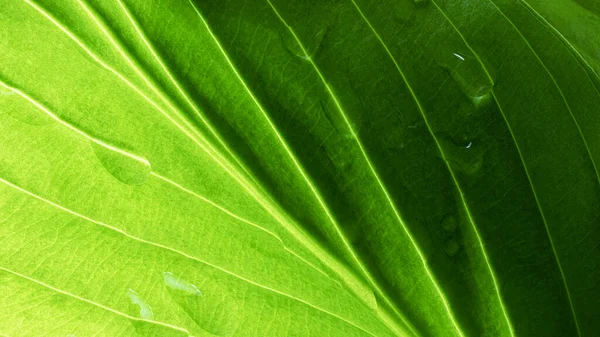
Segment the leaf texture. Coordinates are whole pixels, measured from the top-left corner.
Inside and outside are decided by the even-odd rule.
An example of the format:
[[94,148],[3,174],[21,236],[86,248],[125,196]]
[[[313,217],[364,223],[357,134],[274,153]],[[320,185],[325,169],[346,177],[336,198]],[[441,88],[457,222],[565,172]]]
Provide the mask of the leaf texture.
[[0,336],[312,336],[501,337],[554,336],[593,337],[600,329],[600,132],[600,87],[597,28],[598,9],[593,1],[483,0],[406,0],[384,1],[354,0],[201,0],[11,0],[0,3],[0,245]]

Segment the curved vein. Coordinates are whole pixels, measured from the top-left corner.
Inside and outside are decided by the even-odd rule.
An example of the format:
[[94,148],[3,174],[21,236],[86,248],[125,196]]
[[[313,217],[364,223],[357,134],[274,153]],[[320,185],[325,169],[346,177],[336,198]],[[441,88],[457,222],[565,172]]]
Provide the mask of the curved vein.
[[[560,272],[567,295],[571,311],[575,322],[578,335],[581,336],[579,327],[571,298],[570,293],[562,267],[548,226],[546,218],[540,203],[528,169],[524,159],[522,153],[511,126],[493,89],[492,90],[492,95],[498,107],[510,133],[522,163],[534,197],[537,207],[540,212],[551,247]],[[454,28],[481,65],[484,71],[492,83],[493,83],[492,77],[486,67],[477,54],[470,46],[463,35],[442,10],[438,7],[440,11]],[[498,7],[490,0],[494,7],[510,22],[510,21]]]
[[[123,155],[148,165],[150,163],[144,158],[108,144],[88,134],[65,121],[49,110],[44,106],[20,90],[10,86],[0,80],[0,85],[16,93],[28,101],[60,124],[65,126],[74,132],[91,141],[100,145],[108,148]],[[267,229],[230,211],[224,207],[201,195],[193,191],[152,170],[149,174],[196,198],[216,208],[237,220],[264,232],[271,236],[284,245],[283,240],[274,233]],[[307,261],[288,248],[285,249],[304,263],[329,278],[323,271]]]
[[[113,68],[104,62],[96,55],[72,33],[42,8],[29,0],[24,1],[39,12],[56,26],[80,47],[101,66],[111,72],[130,87],[148,102],[167,119],[180,131],[193,142],[197,145],[216,163],[244,189],[255,200],[278,222],[284,226],[290,233],[302,243],[307,244],[307,239],[295,230],[293,223],[290,219],[267,200],[266,200],[251,187],[249,183],[230,169],[225,159],[219,158],[218,152],[214,153],[214,149],[205,145],[202,137],[198,138],[199,133],[191,134],[188,128],[194,133],[195,129],[187,124],[187,128],[174,119],[155,102],[145,94],[125,77]],[[314,245],[309,248],[317,251],[322,254],[325,250],[313,247]],[[117,45],[117,49],[122,53],[124,52]],[[88,15],[93,15],[88,8]],[[105,34],[110,34],[104,29]],[[116,41],[112,40],[115,45]],[[135,65],[129,64],[134,67]],[[184,120],[184,123],[188,122]]]
[[[546,71],[559,91],[563,99],[583,141],[586,149],[591,160],[599,182],[600,184],[600,176],[584,136],[583,135],[580,127],[572,112],[568,103],[556,81],[543,62],[526,39],[518,28],[514,24],[492,0],[488,0],[507,21],[512,25]],[[577,317],[564,271],[556,250],[552,236],[540,204],[537,199],[537,195],[534,189],[531,179],[530,181],[539,208],[542,215],[549,240],[560,272],[562,277],[563,283],[565,288],[576,327],[579,337],[581,333]],[[524,160],[523,163],[525,165]]]
[[[204,151],[255,200],[260,205],[277,221],[297,240],[319,258],[332,270],[340,274],[340,277],[348,284],[355,282],[354,277],[350,271],[332,256],[313,239],[302,230],[273,200],[264,196],[255,185],[248,181],[246,176],[237,172],[236,167],[231,165],[225,158],[221,158],[220,153],[213,148],[210,143],[205,140],[203,136],[199,133],[184,118],[183,121],[188,129],[195,133],[191,134],[168,114],[167,115],[161,108],[160,112]],[[169,100],[155,87],[153,88],[152,81],[148,78],[144,72],[128,55],[123,47],[97,15],[82,0],[78,0],[78,2],[111,42],[113,46],[137,73],[156,93],[160,97],[169,105]],[[200,141],[207,142],[207,146]],[[171,105],[175,112],[177,113],[176,109]]]
[[192,1],[188,0],[190,4],[193,8],[211,36],[223,55],[226,61],[250,97],[258,108],[287,154],[313,194],[342,242],[346,250],[350,255],[353,263],[355,263],[363,274],[368,277],[368,273],[354,252],[341,230],[339,225],[319,192],[301,164],[267,113],[262,105],[250,89],[245,81],[229,57],[227,53],[201,13]]
[[[63,295],[67,296],[94,306],[105,310],[117,315],[133,321],[144,322],[156,325],[162,326],[185,333],[189,335],[189,332],[185,329],[177,326],[162,322],[140,318],[135,317],[101,304],[66,291],[59,289],[48,284],[38,280],[17,272],[7,268],[0,266],[0,270],[24,279]],[[4,182],[4,180],[0,178],[0,180]]]
[[[289,31],[292,35],[304,54],[303,58],[309,62],[319,77],[336,106],[336,107],[350,131],[354,140],[356,141],[361,153],[365,159],[370,170],[379,185],[383,187],[381,181],[364,149],[362,144],[349,119],[337,97],[327,82],[324,76],[318,67],[293,29],[280,14],[277,9],[270,0],[266,0],[278,18]],[[371,276],[369,272],[363,266],[363,271],[368,280],[379,294],[392,309],[395,313],[408,328],[413,335],[418,335],[415,329],[409,321],[397,308],[394,304]],[[401,220],[401,224],[404,229],[404,224]],[[386,192],[386,196],[390,201],[390,199]],[[349,245],[348,249],[352,249]]]
[[[357,297],[362,299],[358,292],[353,288],[360,283],[344,264],[340,263],[336,258],[332,256],[317,242],[308,235],[302,231],[300,227],[272,202],[269,202],[260,195],[246,182],[232,172],[225,163],[218,158],[202,143],[183,126],[166,112],[136,86],[124,76],[103,61],[73,34],[72,32],[59,22],[49,13],[30,0],[25,0],[25,2],[41,14],[81,48],[95,61],[102,67],[106,69],[113,74],[147,101],[179,130],[206,153],[230,176],[255,200],[261,205],[261,207],[288,231],[292,236],[295,239],[319,259],[333,272],[338,274],[339,277]],[[178,184],[178,188],[183,187]]]
[[[0,79],[0,85],[16,93],[22,97],[50,117],[62,125],[81,136],[95,143],[108,148],[111,150],[149,166],[150,164],[146,159],[137,155],[106,143],[105,142],[90,135],[62,119],[40,103],[26,94],[22,91],[7,84]],[[184,192],[218,209],[235,219],[258,229],[270,235],[283,244],[283,242],[276,234],[265,228],[230,211],[224,207],[201,195],[161,175],[154,171],[153,170],[150,174]]]
[[[453,178],[461,196],[464,206],[465,205],[462,191],[456,182],[453,171],[450,168],[448,162],[442,149],[430,126],[423,108],[412,87],[389,49],[379,34],[375,29],[357,4],[354,0],[350,0],[362,18],[367,24],[393,62],[397,70],[400,74],[419,110],[429,131],[433,138],[445,163]],[[459,325],[447,299],[432,271],[428,267],[427,262],[417,243],[412,234],[401,218],[399,213],[387,191],[379,179],[378,180],[381,187],[384,191],[393,210],[402,226],[409,237],[411,242],[418,254],[424,267],[426,272],[442,301],[446,311],[457,333],[462,337],[464,337],[464,333]],[[470,213],[467,209],[470,221],[472,221]]]
[[[600,80],[600,76],[589,63],[587,60],[575,46],[557,29],[537,11],[528,3],[524,0],[518,0],[521,5],[522,5],[532,13],[539,20],[547,27],[551,29],[561,40],[564,43],[569,47],[571,51],[579,57],[579,59],[576,58],[576,60],[583,62],[594,75]],[[597,91],[600,95],[600,90],[594,85]],[[585,71],[585,72],[589,79],[588,71]],[[585,69],[582,64],[583,69]]]
[[565,104],[570,115],[575,124],[579,134],[582,139],[587,152],[593,167],[594,167],[599,185],[600,183],[600,174],[597,167],[594,159],[589,148],[587,141],[583,133],[577,120],[574,115],[570,106],[562,90],[554,77],[545,64],[522,33],[516,26],[501,10],[492,0],[488,0],[501,14],[511,25],[516,31],[531,51],[547,73],[551,79],[554,85],[559,92],[562,99]]
[[138,23],[131,14],[127,7],[123,4],[122,0],[117,0],[117,1],[134,29],[146,47],[163,70],[165,74],[183,97],[186,102],[203,123],[226,151],[246,174],[248,178],[252,179],[258,186],[259,184],[254,177],[243,164],[227,144],[209,121],[204,113],[190,98],[186,91],[182,87],[175,77],[164,63],[162,59],[156,51],[148,39]]
[[[374,337],[378,337],[365,329],[350,321],[327,310],[319,307],[309,302],[294,296],[256,282],[235,273],[224,268],[201,259],[177,249],[132,235],[121,229],[97,220],[93,219],[29,191],[0,177],[0,182],[18,191],[56,208],[64,212],[81,219],[92,223],[118,233],[134,241],[169,251],[190,260],[192,260],[211,267],[240,280],[267,291],[272,292],[295,301],[302,303],[316,310],[320,311],[344,322]],[[62,291],[64,294],[71,294],[66,292]],[[43,284],[39,280],[38,283]]]

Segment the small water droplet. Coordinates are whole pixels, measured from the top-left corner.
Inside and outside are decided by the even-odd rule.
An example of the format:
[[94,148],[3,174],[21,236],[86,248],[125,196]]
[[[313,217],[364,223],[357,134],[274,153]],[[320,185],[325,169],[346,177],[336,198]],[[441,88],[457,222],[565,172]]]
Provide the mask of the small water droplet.
[[446,159],[452,168],[466,174],[471,175],[479,171],[483,165],[484,153],[483,146],[475,140],[464,139],[460,141],[456,141],[445,133],[439,133],[435,135],[438,139],[444,153]]
[[152,319],[154,315],[152,309],[152,307],[147,303],[145,301],[142,297],[133,290],[130,288],[127,292],[127,296],[128,296],[132,304],[137,305],[139,308],[139,316],[144,319]]
[[458,52],[456,51],[447,56],[441,56],[442,59],[439,62],[440,66],[447,70],[450,75],[457,84],[461,90],[471,101],[474,106],[479,107],[489,103],[491,99],[491,92],[493,84],[488,75],[485,71],[479,59],[471,53]]
[[170,272],[166,272],[162,275],[167,286],[171,289],[181,291],[191,295],[198,296],[202,296],[202,292],[194,285],[190,283],[181,280],[177,278]]
[[473,104],[476,108],[479,108],[488,105],[492,100],[492,96],[491,91],[480,96],[472,97],[471,100]]
[[448,239],[444,244],[444,250],[447,255],[451,257],[455,256],[460,250],[460,244],[454,239]]
[[332,100],[321,100],[320,102],[321,112],[325,117],[333,128],[338,132],[342,133],[344,137],[348,139],[353,137],[348,125],[339,111]]
[[151,164],[144,158],[103,142],[92,139],[92,146],[97,157],[106,170],[119,180],[124,183],[132,185],[139,185],[145,183],[151,172]]
[[298,42],[292,34],[288,31],[281,30],[280,36],[283,46],[287,52],[296,57],[300,58],[304,60],[310,60],[310,56],[304,51]]
[[224,288],[209,279],[204,279],[196,285],[184,280],[170,272],[164,272],[163,277],[170,296],[196,323],[202,329],[212,334],[219,336],[232,336],[238,328],[240,322],[239,315],[238,306],[236,302]]
[[[291,32],[282,30],[280,33],[280,37],[283,45],[286,50],[292,55],[300,58],[304,60],[308,61],[316,57],[327,34],[329,30],[329,27],[324,27],[315,33],[309,41],[299,41],[294,36]],[[301,47],[300,42],[303,43]]]
[[447,214],[442,220],[441,224],[443,229],[448,232],[453,232],[457,230],[458,224],[457,220],[455,216],[451,214]]
[[413,0],[413,3],[417,6],[423,6],[428,4],[429,2],[429,0]]

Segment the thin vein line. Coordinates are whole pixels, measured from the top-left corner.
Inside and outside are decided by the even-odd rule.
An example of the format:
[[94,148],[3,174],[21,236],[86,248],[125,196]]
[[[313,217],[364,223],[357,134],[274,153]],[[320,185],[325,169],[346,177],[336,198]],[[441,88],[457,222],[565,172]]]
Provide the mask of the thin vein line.
[[280,210],[276,204],[271,204],[266,201],[262,200],[256,194],[247,184],[234,176],[232,172],[220,161],[212,155],[202,143],[191,134],[145,94],[125,77],[114,69],[104,62],[97,56],[71,32],[50,14],[36,4],[28,0],[24,0],[31,6],[56,26],[87,53],[93,59],[104,68],[111,72],[130,87],[147,101],[180,130],[184,134],[204,151],[233,178],[279,223],[302,245],[303,245],[313,254],[325,264],[329,269],[338,274],[340,278],[349,288],[353,292],[358,295],[354,287],[362,287],[362,284],[348,268],[332,256],[317,242],[312,239],[281,210]]
[[[312,66],[323,83],[328,93],[332,98],[338,110],[343,118],[353,137],[356,141],[360,150],[376,180],[377,180],[380,186],[383,186],[378,176],[366,153],[362,144],[351,124],[339,101],[316,64],[305,48],[301,41],[295,33],[293,29],[280,14],[270,0],[266,0],[278,18],[288,29],[295,39],[304,54],[303,59],[307,60]],[[409,321],[396,307],[393,303],[378,285],[363,266],[363,271],[368,280],[380,295],[387,303],[401,320],[407,327],[413,335],[419,335]],[[385,195],[390,201],[389,196]],[[403,221],[400,225],[404,226]],[[351,246],[347,248],[351,250]]]
[[547,67],[522,33],[516,26],[496,5],[493,1],[489,0],[492,4],[501,14],[514,28],[531,51],[547,73],[550,77],[560,94],[562,99],[566,106],[569,113],[577,128],[579,134],[582,139],[587,152],[593,167],[596,173],[597,179],[600,185],[600,174],[598,170],[594,159],[592,155],[584,135],[577,120],[574,115],[570,106],[562,90],[554,77]]
[[191,0],[188,0],[191,5],[205,26],[211,36],[222,53],[225,59],[248,94],[254,102],[269,125],[279,141],[287,153],[300,174],[305,181],[333,226],[336,233],[339,236],[347,251],[351,256],[354,262],[365,275],[368,275],[363,265],[354,253],[327,205],[300,163],[283,138],[269,116],[266,112],[261,104],[252,92],[242,77],[224,49],[217,37],[215,36],[207,22],[198,9]]
[[[296,239],[306,246],[309,250],[323,260],[327,260],[329,268],[343,274],[346,282],[353,278],[350,272],[346,270],[344,266],[328,255],[327,251],[311,238],[285,214],[285,212],[279,209],[278,205],[269,200],[265,199],[255,188],[250,182],[244,179],[244,175],[237,174],[235,170],[230,169],[227,161],[221,161],[218,150],[213,153],[170,117],[171,116],[165,115],[171,121],[187,135],[197,144],[218,164],[234,179],[275,219],[286,228],[289,233]],[[79,3],[98,26],[102,32],[106,35],[117,50],[126,60],[135,71],[152,87],[152,85],[143,73],[127,54],[117,40],[104,24],[97,16],[82,0],[78,0]],[[187,120],[183,122],[193,131],[196,130],[187,124]],[[156,93],[166,99],[163,95],[158,92]],[[202,135],[198,134],[199,138]]]
[[[88,134],[60,118],[43,105],[20,90],[16,88],[12,87],[0,80],[0,85],[8,89],[13,91],[59,123],[64,126],[65,126],[79,135],[95,143],[99,144],[123,155],[127,157],[143,163],[144,164],[150,166],[150,163],[144,158],[108,144]],[[153,171],[150,174],[190,195],[191,195],[229,215],[235,219],[245,223],[262,231],[272,236],[283,244],[283,241],[274,233],[265,228],[258,225],[240,216],[239,216],[209,199],[196,193],[181,185]]]
[[[589,73],[579,61],[581,60],[587,66],[600,78],[586,60],[567,39],[530,5],[522,0],[518,0],[521,5],[539,21],[544,27],[549,28],[558,38],[562,42],[566,44],[571,53],[569,53],[583,70],[589,82],[599,96],[600,96],[600,91],[592,81],[589,75]],[[591,153],[585,138],[578,122],[571,110],[563,93],[555,79],[529,43],[525,39],[523,35],[520,35],[529,46],[553,80],[556,86],[560,92],[562,97],[565,102],[583,140],[595,170],[599,182],[600,184],[600,174]],[[579,59],[574,56],[574,54],[578,55]],[[512,26],[516,29],[515,25]],[[517,29],[519,33],[521,32]]]
[[[547,222],[546,218],[541,206],[528,169],[517,141],[511,126],[493,89],[492,90],[492,95],[496,103],[497,104],[517,149],[520,159],[522,163],[532,191],[537,206],[544,223],[545,229],[549,239],[563,282],[566,291],[570,306],[574,319],[578,335],[581,336],[569,289],[566,280],[561,264],[559,260]],[[481,60],[478,55],[470,46],[463,35],[447,16],[440,8],[440,11],[454,28],[459,35],[477,59],[478,60],[489,79],[493,82],[492,78],[485,65]],[[496,5],[490,0],[490,2],[512,25],[512,23]],[[518,31],[518,30],[513,23],[513,27]]]
[[202,122],[209,130],[212,135],[213,135],[249,178],[253,180],[255,184],[259,185],[252,174],[247,169],[227,144],[209,121],[201,109],[193,102],[185,91],[158,54],[140,27],[138,23],[131,14],[127,7],[123,4],[122,0],[118,0],[119,4],[132,26],[154,58],[163,70],[163,71],[185,100]]
[[[276,221],[283,225],[288,232],[326,265],[331,270],[338,275],[341,280],[349,287],[348,289],[360,298],[360,293],[355,290],[356,287],[360,288],[364,286],[348,268],[334,257],[329,254],[319,243],[314,240],[307,234],[275,204],[271,204],[258,197],[255,192],[246,182],[242,181],[235,175],[202,144],[198,140],[139,89],[117,71],[105,63],[80,41],[65,27],[61,24],[42,8],[28,0],[24,0],[60,29],[64,33],[77,44],[100,65],[114,74],[145,99],[173,124],[204,151],[245,189]],[[94,14],[88,11],[88,15]],[[119,50],[118,44],[116,49]]]
[[[183,120],[187,127],[201,139],[199,140],[195,135],[190,134],[188,130],[175,120],[154,102],[122,75],[102,61],[88,48],[75,37],[67,28],[62,25],[44,10],[29,0],[24,0],[53,23],[81,47],[97,62],[102,66],[113,73],[126,83],[151,104],[165,117],[172,123],[191,140],[201,148],[214,161],[226,171],[226,173],[239,183],[250,195],[255,200],[278,222],[284,226],[293,236],[314,252],[321,254],[327,254],[325,250],[318,246],[302,233],[298,229],[288,217],[277,208],[277,206],[264,199],[261,195],[244,180],[229,168],[226,161],[224,163],[219,157],[219,152],[213,153],[212,148],[208,148],[200,141],[204,140],[186,120]],[[119,45],[95,15],[84,3],[79,0],[80,5],[83,7],[103,32],[111,41],[113,45],[119,52],[137,72],[139,76],[144,76],[137,67],[125,53]],[[329,266],[334,269],[339,270],[340,266],[337,268]],[[330,259],[330,263],[336,263]]]
[[[554,242],[543,211],[540,204],[532,182],[526,169],[527,174],[539,209],[543,219],[548,237],[563,281],[571,309],[578,334],[581,337],[581,333],[579,325],[570,292],[562,266],[555,247]],[[489,0],[489,1],[497,10],[514,28],[525,42],[549,75],[553,81],[562,96],[583,140],[585,146],[587,150],[597,175],[599,181],[600,183],[600,176],[598,176],[598,172],[584,137],[578,124],[574,117],[566,100],[554,78],[548,70],[545,65],[519,30],[514,24],[493,1]],[[525,163],[523,160],[523,164],[525,167]]]
[[[600,74],[597,73],[594,67],[591,66],[587,60],[575,46],[569,42],[567,38],[547,20],[537,11],[530,5],[526,2],[522,0],[518,0],[520,4],[527,8],[537,19],[544,23],[546,27],[550,28],[561,40],[564,43],[569,47],[572,52],[579,56],[579,59],[576,58],[576,60],[583,62],[594,75],[600,80]],[[582,65],[582,67],[589,79],[589,74]],[[594,85],[596,91],[600,94],[599,89]]]
[[[485,245],[470,210],[463,191],[457,179],[454,171],[449,164],[447,159],[440,145],[426,120],[426,123],[433,138],[434,138],[448,170],[459,193],[462,205],[466,212],[467,216],[475,234],[485,262],[486,266],[491,277],[495,292],[499,302],[501,310],[508,327],[510,335],[514,337],[515,333],[513,325],[508,314],[498,282],[494,268],[493,268],[486,250]],[[460,34],[452,22],[441,9],[434,0],[432,2],[444,16],[456,31]],[[471,50],[474,54],[474,52],[463,38],[463,40]],[[492,77],[488,75],[490,82],[493,83]]]
[[[128,315],[124,313],[114,309],[101,304],[79,296],[74,294],[54,287],[48,284],[12,270],[4,267],[0,266],[0,270],[1,270],[32,282],[59,293],[94,306],[105,310],[133,321],[144,322],[148,323],[162,326],[185,333],[189,335],[189,332],[185,329],[177,326],[162,322],[140,318]],[[5,181],[0,178],[3,182]]]
[[[400,216],[390,197],[382,183],[380,181],[380,184],[384,190],[389,202],[397,217],[402,224],[420,258],[425,270],[441,299],[451,321],[458,334],[462,337],[464,337],[464,334],[457,321],[446,297],[433,274],[428,267],[427,262],[416,241],[412,236],[409,230],[402,221]],[[400,67],[387,46],[355,1],[351,0],[351,1],[364,20],[377,38],[393,62],[410,92],[423,118],[425,123],[435,142],[447,166],[449,165],[442,150],[440,145],[431,128],[422,106],[414,91]],[[450,175],[453,175],[452,170]]]
[[109,144],[84,132],[76,127],[60,118],[38,102],[30,97],[19,89],[15,88],[0,80],[0,85],[14,92],[35,106],[60,124],[68,128],[78,134],[91,141],[92,142],[111,150],[129,158],[139,162],[147,166],[151,166],[147,159]]
[[206,261],[174,248],[158,243],[140,238],[130,234],[123,230],[100,221],[88,217],[29,191],[0,177],[0,182],[38,200],[48,204],[66,213],[108,229],[118,233],[132,240],[172,252],[185,258],[198,262],[216,269],[224,273],[262,289],[275,293],[299,302],[338,319],[372,336],[377,337],[374,334],[350,321],[327,310],[319,307],[294,296],[253,281],[228,270],[224,268]]
[[150,174],[155,177],[177,188],[186,193],[207,203],[223,212],[227,214],[233,218],[241,222],[245,223],[262,231],[268,234],[273,237],[283,245],[283,241],[276,234],[265,228],[253,222],[235,214],[224,207],[189,189],[177,183],[172,180],[161,175],[155,172],[151,172]]
[[29,0],[24,0],[30,5],[39,12],[56,26],[87,53],[91,57],[104,68],[111,72],[135,91],[154,107],[183,133],[206,153],[247,191],[259,204],[265,208],[269,214],[275,218],[275,220],[282,224],[291,232],[289,221],[284,216],[277,213],[278,212],[264,202],[249,190],[249,187],[234,176],[231,171],[202,144],[195,136],[191,134],[151,99],[125,77],[117,71],[104,62],[96,55],[72,33],[43,9]]
[[[149,162],[144,158],[107,144],[97,139],[63,120],[38,102],[20,90],[10,86],[0,80],[0,85],[14,92],[24,98],[43,112],[61,124],[78,134],[91,141],[99,144],[128,157],[141,162],[149,166]],[[149,174],[169,184],[182,191],[195,197],[227,214],[237,220],[247,224],[264,232],[273,237],[283,245],[284,245],[283,241],[276,234],[265,228],[232,212],[209,199],[153,171]],[[323,271],[319,269],[304,259],[299,259],[320,273],[326,275]],[[292,255],[298,257],[298,255],[292,252]],[[287,250],[291,252],[288,248]]]

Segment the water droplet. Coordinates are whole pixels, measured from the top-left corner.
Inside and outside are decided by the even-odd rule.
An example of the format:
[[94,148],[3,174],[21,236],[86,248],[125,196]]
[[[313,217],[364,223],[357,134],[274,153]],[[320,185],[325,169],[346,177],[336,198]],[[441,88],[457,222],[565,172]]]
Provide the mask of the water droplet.
[[286,30],[282,30],[280,33],[280,37],[284,48],[292,55],[300,58],[304,60],[310,60],[310,56],[304,51],[298,42],[295,38],[290,32]]
[[145,301],[142,297],[133,290],[129,289],[127,292],[127,296],[128,296],[132,304],[137,305],[139,308],[139,316],[144,319],[152,319],[154,315],[153,314],[152,307],[147,303]]
[[[308,61],[316,57],[325,38],[329,30],[329,27],[325,27],[316,32],[312,37],[310,41],[303,41],[298,41],[291,32],[282,30],[280,33],[280,37],[283,45],[286,50],[292,55],[300,58],[304,60]],[[301,47],[300,42],[303,43]]]
[[114,146],[92,139],[91,138],[93,148],[96,155],[99,160],[109,173],[119,180],[127,184],[134,185],[139,185],[144,183],[150,175],[151,169],[151,165],[145,158],[135,155],[128,151],[123,150]]
[[439,61],[441,66],[446,69],[464,94],[470,99],[474,106],[479,107],[483,106],[491,101],[491,92],[493,84],[488,75],[482,66],[482,62],[474,55],[470,53],[457,52],[453,52],[448,56],[442,56],[443,59]]
[[198,288],[196,285],[182,279],[169,272],[164,272],[163,276],[166,286],[171,297],[196,323],[200,328],[212,334],[219,336],[232,336],[239,326],[239,317],[238,306],[236,302],[224,288],[209,279],[205,279],[198,283]]
[[164,280],[167,286],[171,289],[181,291],[188,294],[196,296],[202,296],[202,292],[194,285],[190,283],[181,280],[177,278],[170,272],[163,273]]
[[11,117],[19,121],[30,125],[39,126],[49,124],[53,122],[53,119],[49,116],[41,111],[30,102],[14,91],[1,86],[0,87],[0,108],[2,112],[4,112]]
[[428,4],[429,2],[429,0],[413,0],[413,3],[417,6],[423,6]]
[[460,141],[456,141],[445,133],[438,133],[436,135],[444,153],[446,159],[452,168],[463,173],[470,175],[479,171],[483,165],[484,151],[482,144],[474,140],[470,140],[466,137],[463,137]]
[[328,101],[321,100],[320,102],[321,112],[329,122],[332,127],[337,131],[344,134],[345,136],[347,135],[351,136],[351,133],[346,122],[343,118],[339,111],[332,100],[326,100]]
[[492,95],[491,91],[488,92],[480,96],[472,97],[471,100],[473,104],[476,108],[479,108],[488,105],[492,100]]
[[451,214],[447,214],[442,220],[441,224],[443,229],[448,232],[453,232],[457,230],[458,224],[457,220],[455,216]]
[[447,255],[451,257],[455,256],[460,250],[460,244],[454,239],[448,239],[444,244],[444,250]]

